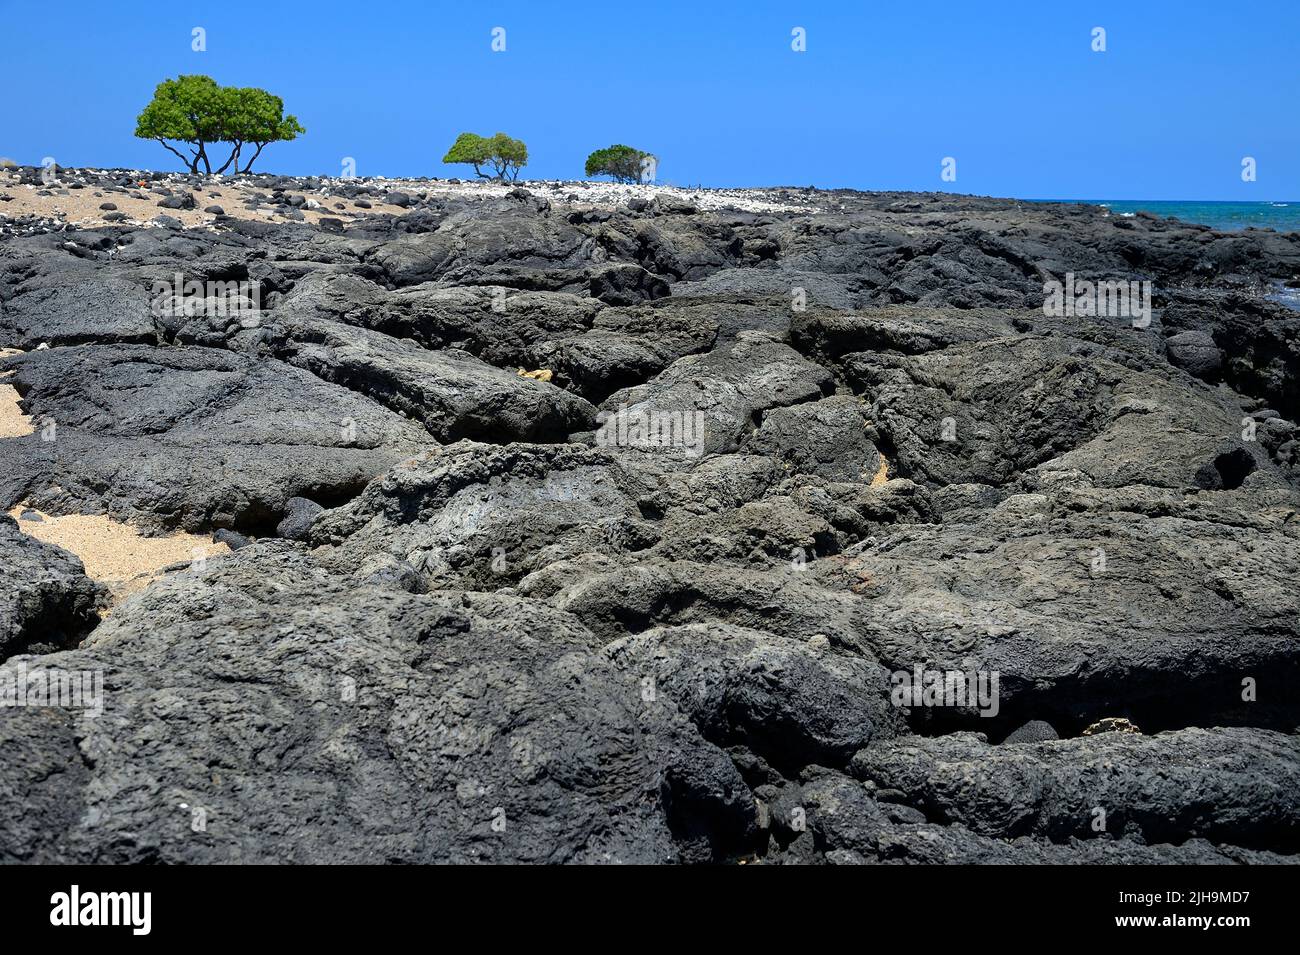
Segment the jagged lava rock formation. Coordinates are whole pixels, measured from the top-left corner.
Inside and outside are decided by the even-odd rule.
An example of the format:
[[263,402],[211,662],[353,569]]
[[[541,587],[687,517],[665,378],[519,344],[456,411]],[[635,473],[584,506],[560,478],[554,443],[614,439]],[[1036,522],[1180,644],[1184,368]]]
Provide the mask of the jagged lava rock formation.
[[[1300,471],[1300,317],[1268,298],[1272,284],[1300,279],[1298,237],[1257,230],[1231,234],[1148,216],[1118,218],[1099,208],[934,195],[765,190],[763,211],[700,207],[678,190],[601,205],[571,183],[479,196],[417,193],[402,216],[358,214],[346,223],[244,221],[27,230],[0,243],[0,348],[18,349],[0,367],[36,427],[0,443],[3,506],[107,515],[154,531],[233,532],[252,541],[228,556],[172,571],[108,613],[76,557],[0,526],[0,676],[18,665],[103,672],[104,712],[34,706],[0,708],[0,860],[28,862],[1288,862],[1300,848]],[[1112,316],[1045,316],[1043,283],[1066,274],[1154,284],[1154,311],[1146,328]],[[998,674],[997,707],[897,705],[894,675],[922,670]],[[239,284],[261,307],[255,314],[158,307],[157,289],[174,278]],[[323,192],[361,201],[380,187],[260,178],[264,193]],[[644,440],[646,418],[677,428],[668,444]]]

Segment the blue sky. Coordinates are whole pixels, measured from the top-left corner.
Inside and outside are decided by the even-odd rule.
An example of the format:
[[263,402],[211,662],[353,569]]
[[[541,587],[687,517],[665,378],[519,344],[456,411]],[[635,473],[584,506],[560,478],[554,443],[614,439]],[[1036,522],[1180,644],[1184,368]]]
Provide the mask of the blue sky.
[[[156,143],[133,139],[134,119],[163,77],[204,72],[223,84],[260,86],[281,95],[309,132],[297,142],[268,146],[257,166],[264,171],[338,175],[343,157],[355,157],[358,175],[465,175],[438,162],[459,131],[505,132],[527,141],[532,159],[524,177],[579,178],[589,150],[620,141],[658,154],[660,181],[711,186],[787,185],[949,191],[1030,198],[1300,200],[1300,1],[1130,0],[1120,3],[1060,0],[771,2],[496,2],[273,2],[165,3],[0,1],[0,63],[4,63],[0,154],[30,164],[52,155],[60,164],[176,169],[180,163]],[[957,181],[940,181],[942,158],[956,158]],[[1257,159],[1257,182],[1241,181],[1244,156]],[[1093,53],[1091,30],[1105,27],[1107,51]],[[191,30],[206,29],[207,51],[191,50]],[[794,27],[806,29],[806,52],[790,49]],[[506,51],[492,52],[492,29],[505,27]]]

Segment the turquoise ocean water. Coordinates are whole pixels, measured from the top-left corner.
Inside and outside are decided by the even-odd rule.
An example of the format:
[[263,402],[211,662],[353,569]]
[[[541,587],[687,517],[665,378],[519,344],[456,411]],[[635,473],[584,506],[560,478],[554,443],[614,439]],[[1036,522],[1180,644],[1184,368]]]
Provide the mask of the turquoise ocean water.
[[1141,210],[1158,215],[1174,217],[1184,221],[1206,225],[1216,229],[1228,231],[1250,228],[1270,228],[1280,231],[1300,231],[1300,202],[1160,201],[1078,200],[1109,207],[1114,214],[1133,214]]

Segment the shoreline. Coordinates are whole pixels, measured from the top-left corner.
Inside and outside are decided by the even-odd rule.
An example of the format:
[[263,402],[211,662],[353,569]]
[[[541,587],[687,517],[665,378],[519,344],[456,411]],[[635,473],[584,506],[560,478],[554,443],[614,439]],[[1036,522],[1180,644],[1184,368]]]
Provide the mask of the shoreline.
[[213,227],[231,219],[266,222],[303,222],[339,231],[374,216],[399,216],[444,202],[497,200],[521,189],[561,207],[610,210],[638,202],[668,202],[709,212],[736,212],[756,214],[816,214],[843,211],[845,202],[891,203],[900,212],[946,211],[954,205],[998,210],[1025,206],[1074,207],[1105,217],[1165,219],[1195,228],[1224,232],[1269,231],[1284,235],[1300,230],[1300,201],[1027,199],[935,191],[918,192],[787,186],[729,188],[584,180],[523,179],[516,181],[427,177],[355,177],[290,176],[268,173],[226,176],[120,168],[58,167],[55,182],[44,183],[40,167],[0,166],[0,226],[7,234],[55,231],[62,227],[139,226],[156,223],[184,227]]

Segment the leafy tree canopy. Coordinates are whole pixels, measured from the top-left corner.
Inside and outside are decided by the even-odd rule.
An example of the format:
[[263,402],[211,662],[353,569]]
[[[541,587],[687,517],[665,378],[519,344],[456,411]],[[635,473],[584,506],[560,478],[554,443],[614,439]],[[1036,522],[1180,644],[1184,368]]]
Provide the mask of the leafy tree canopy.
[[[264,147],[270,143],[293,140],[306,131],[293,115],[284,116],[282,99],[260,88],[227,88],[223,91],[226,102],[226,122],[224,140],[233,143],[235,147],[233,155],[237,171],[248,172]],[[246,144],[257,148],[242,170],[237,169],[239,153]]]
[[593,152],[586,159],[585,176],[608,175],[617,181],[628,183],[641,181],[645,160],[655,158],[651,153],[621,144],[616,144]]
[[[184,162],[192,173],[197,173],[201,164],[205,173],[213,171],[207,146],[222,142],[232,145],[230,156],[217,170],[221,174],[233,165],[236,172],[248,172],[264,147],[271,142],[292,140],[306,131],[293,115],[284,116],[282,99],[258,88],[222,87],[209,77],[200,75],[184,75],[159,83],[151,101],[138,116],[135,135],[140,138],[155,139]],[[241,152],[248,145],[256,149],[242,169],[239,165]],[[167,140],[188,144],[190,148],[188,158]]]
[[[483,178],[494,178],[501,181],[508,179],[517,180],[520,169],[528,163],[527,146],[521,141],[499,132],[490,138],[466,132],[459,135],[441,162],[451,164],[460,163],[472,165],[477,175]],[[490,174],[482,170],[485,165],[492,169]]]

